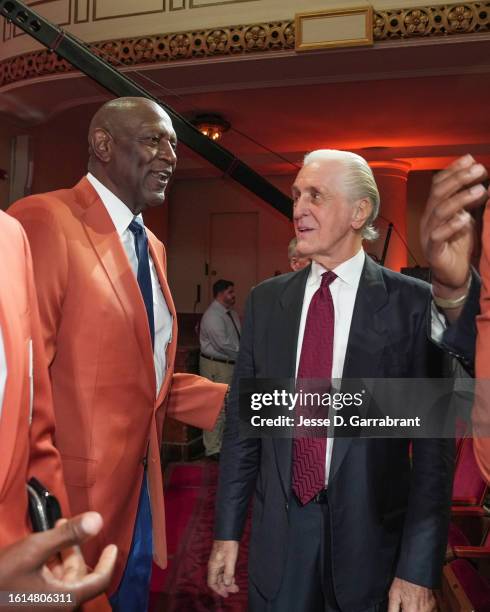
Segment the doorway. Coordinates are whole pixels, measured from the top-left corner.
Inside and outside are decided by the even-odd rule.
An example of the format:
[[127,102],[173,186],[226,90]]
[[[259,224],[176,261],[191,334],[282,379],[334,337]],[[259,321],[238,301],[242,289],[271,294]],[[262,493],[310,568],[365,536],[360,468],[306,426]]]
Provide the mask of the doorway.
[[235,309],[242,317],[247,296],[251,289],[257,282],[258,219],[258,212],[234,213],[211,213],[210,221],[209,297],[212,301],[212,286],[219,278],[235,282],[236,304]]

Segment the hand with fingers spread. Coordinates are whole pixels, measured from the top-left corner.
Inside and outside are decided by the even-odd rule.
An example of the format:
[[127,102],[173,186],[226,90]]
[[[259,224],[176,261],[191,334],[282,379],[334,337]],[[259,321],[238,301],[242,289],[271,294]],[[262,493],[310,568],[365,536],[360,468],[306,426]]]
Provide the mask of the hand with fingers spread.
[[[83,602],[100,594],[108,587],[117,556],[117,548],[113,545],[107,546],[103,551],[94,570],[89,572],[86,567],[78,545],[99,533],[102,527],[102,517],[96,512],[87,512],[74,518],[60,520],[54,529],[30,535],[0,551],[0,591],[11,591],[61,593],[71,593],[74,599],[74,608]],[[48,567],[47,563],[60,552],[61,559]],[[64,609],[68,609],[65,604]]]
[[458,159],[434,177],[430,194],[420,225],[420,237],[423,250],[432,272],[434,295],[445,301],[456,301],[467,293],[470,274],[470,259],[473,247],[473,219],[466,209],[483,204],[489,197],[482,183],[488,175],[484,167],[476,162],[470,154]]
[[389,592],[389,601],[388,612],[437,612],[437,604],[432,590],[422,586],[417,585],[399,578],[395,578]]
[[235,570],[239,547],[239,542],[232,540],[215,540],[213,546],[208,564],[208,586],[221,596],[226,598],[230,594],[239,592],[239,588],[235,581]]

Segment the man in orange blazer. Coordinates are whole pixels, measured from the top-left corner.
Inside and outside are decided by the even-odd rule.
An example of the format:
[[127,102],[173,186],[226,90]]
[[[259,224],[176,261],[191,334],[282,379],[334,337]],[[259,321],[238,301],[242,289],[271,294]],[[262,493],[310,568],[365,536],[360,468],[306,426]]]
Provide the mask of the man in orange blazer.
[[54,427],[51,393],[45,359],[28,243],[20,225],[4,213],[0,212],[0,443],[2,458],[0,465],[0,547],[4,547],[32,532],[29,522],[26,481],[33,476],[39,480],[58,498],[65,513],[68,507],[59,454],[53,445]]
[[227,387],[190,374],[173,374],[177,337],[176,313],[165,275],[165,252],[163,244],[142,225],[141,210],[163,204],[166,187],[176,165],[176,136],[169,117],[157,104],[142,98],[122,98],[106,103],[95,115],[89,128],[89,173],[73,188],[25,198],[12,206],[9,212],[23,223],[31,245],[44,340],[49,363],[57,425],[56,443],[62,458],[66,486],[72,511],[76,513],[91,509],[101,512],[104,522],[103,534],[85,547],[88,564],[95,560],[106,542],[115,542],[120,552],[111,589],[114,610],[145,610],[151,566],[147,552],[153,548],[153,558],[160,567],[166,566],[165,526],[160,451],[165,414],[202,429],[211,429],[223,403]]
[[[476,321],[476,325],[459,326],[457,335],[451,338],[451,345],[458,347],[465,357],[470,370],[474,369],[476,379],[475,398],[472,414],[473,432],[473,448],[478,465],[485,480],[490,483],[490,199],[490,191],[481,183],[488,177],[488,171],[474,161],[468,168],[478,168],[480,173],[475,177],[464,178],[450,167],[446,171],[448,180],[452,179],[454,186],[453,191],[457,192],[452,205],[454,215],[470,216],[463,208],[479,206],[486,203],[483,219],[483,229],[481,239],[480,273],[482,282],[479,305],[479,312],[474,311],[472,321]],[[471,251],[463,260],[469,265]],[[468,194],[469,188],[473,189],[473,199]],[[475,331],[476,333],[476,352],[475,349]]]
[[475,373],[477,380],[477,397],[474,405],[472,418],[475,432],[474,445],[474,452],[481,471],[486,481],[490,483],[490,353],[490,199],[486,204],[483,222],[482,249],[480,263],[480,272],[482,280],[482,286],[480,300],[480,313],[477,319],[476,357],[475,366]]
[[[39,479],[58,499],[66,512],[68,508],[59,454],[53,445],[54,425],[51,393],[43,345],[29,248],[24,232],[16,221],[0,211],[0,447],[3,451],[0,466],[0,591],[53,591],[67,593],[77,597],[78,602],[95,595],[107,586],[115,560],[114,546],[106,550],[94,573],[86,575],[84,562],[77,548],[70,548],[101,529],[101,518],[93,513],[66,522],[61,526],[41,534],[32,535],[28,515],[28,504],[26,482],[32,477]],[[45,565],[54,553],[64,550],[64,559],[58,566],[56,575],[52,574]],[[100,607],[90,607],[85,610],[103,610],[103,602],[99,600]]]

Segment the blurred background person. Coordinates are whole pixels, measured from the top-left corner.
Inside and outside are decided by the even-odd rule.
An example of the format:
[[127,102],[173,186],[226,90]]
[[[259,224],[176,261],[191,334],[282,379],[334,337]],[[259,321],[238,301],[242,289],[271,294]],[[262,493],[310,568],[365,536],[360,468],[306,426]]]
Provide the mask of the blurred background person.
[[[213,284],[213,295],[214,299],[203,315],[200,325],[200,374],[213,381],[227,384],[231,384],[234,366],[238,353],[240,341],[241,327],[239,316],[233,308],[236,301],[234,283],[229,280],[220,279]],[[223,408],[213,430],[203,432],[203,439],[206,456],[218,460],[221,446],[225,422],[225,412]]]
[[297,247],[297,239],[295,236],[290,242],[288,246],[288,257],[291,269],[296,272],[306,267],[311,263],[311,259],[307,257],[303,257],[298,254]]

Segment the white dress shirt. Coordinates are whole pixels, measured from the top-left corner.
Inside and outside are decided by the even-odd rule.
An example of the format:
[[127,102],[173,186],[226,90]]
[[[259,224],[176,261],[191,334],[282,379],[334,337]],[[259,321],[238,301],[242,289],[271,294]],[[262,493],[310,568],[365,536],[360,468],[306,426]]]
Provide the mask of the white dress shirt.
[[5,387],[7,376],[7,365],[5,352],[3,338],[3,334],[0,326],[0,418],[2,414],[3,401],[5,391]]
[[[348,340],[356,296],[365,260],[364,250],[360,249],[356,255],[341,264],[332,271],[338,276],[329,286],[331,292],[334,308],[334,334],[332,372],[332,379],[338,379],[342,378]],[[310,303],[314,294],[320,287],[322,274],[328,270],[313,260],[306,286],[304,296],[298,337],[296,361],[296,377],[298,371],[307,315]],[[333,438],[327,438],[326,453],[326,483],[327,485],[333,447]]]
[[438,310],[438,309],[434,301],[432,299],[431,306],[431,337],[434,342],[440,346],[443,340],[443,335],[447,327],[447,320],[442,312]]
[[[151,280],[152,286],[155,335],[154,342],[154,359],[157,396],[161,387],[166,372],[166,349],[171,340],[172,328],[172,317],[165,300],[151,254],[149,254]],[[119,236],[123,247],[126,253],[131,267],[137,278],[138,262],[133,234],[128,228],[133,219],[144,226],[141,214],[135,217],[125,204],[90,173],[88,173],[87,178],[97,192],[108,212]]]
[[[236,361],[239,349],[240,340],[238,334],[241,328],[239,317],[235,311],[228,309],[215,299],[205,312],[200,323],[200,348],[202,354],[219,359],[232,360]],[[229,318],[233,316],[233,321]]]

